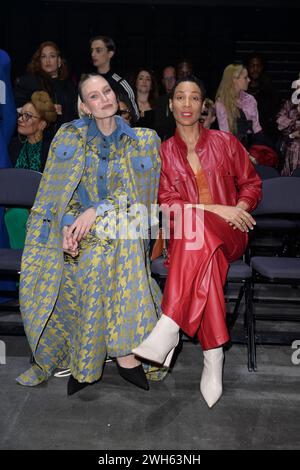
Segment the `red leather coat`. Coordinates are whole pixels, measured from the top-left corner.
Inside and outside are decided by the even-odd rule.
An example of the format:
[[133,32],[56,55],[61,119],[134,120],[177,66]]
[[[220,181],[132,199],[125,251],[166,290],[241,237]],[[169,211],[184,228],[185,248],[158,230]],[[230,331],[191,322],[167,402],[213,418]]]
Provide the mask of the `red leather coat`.
[[[214,204],[218,204],[235,206],[240,200],[248,203],[250,211],[254,210],[261,196],[261,180],[249,159],[246,150],[233,135],[225,132],[202,128],[200,136],[195,148],[200,160],[202,169],[206,175],[212,198]],[[160,204],[169,204],[199,203],[198,188],[194,174],[187,160],[187,146],[181,138],[178,129],[173,137],[162,143],[160,150],[162,165],[158,197]]]
[[[205,173],[214,205],[218,204],[235,206],[240,201],[245,201],[249,207],[249,211],[254,210],[261,197],[261,179],[251,162],[245,149],[242,145],[232,134],[220,131],[206,129],[201,127],[201,132],[195,150],[199,157],[202,169]],[[199,203],[199,197],[196,179],[187,159],[187,146],[181,138],[177,129],[173,137],[163,142],[160,149],[162,164],[158,197],[160,204],[165,204],[169,206],[175,203],[181,205],[188,203]],[[170,255],[172,242],[170,243],[168,251]]]

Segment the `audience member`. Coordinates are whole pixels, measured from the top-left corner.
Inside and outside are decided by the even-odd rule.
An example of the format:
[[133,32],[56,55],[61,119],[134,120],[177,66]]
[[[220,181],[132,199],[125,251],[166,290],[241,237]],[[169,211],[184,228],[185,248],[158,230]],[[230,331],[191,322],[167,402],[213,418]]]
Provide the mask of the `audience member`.
[[300,89],[300,79],[293,82],[292,87],[299,90],[299,94],[293,92],[293,97],[285,102],[277,117],[278,130],[282,133],[283,139],[282,152],[284,156],[284,165],[282,171],[283,176],[290,176],[294,170],[300,166],[300,105],[299,101]]
[[91,57],[93,64],[96,68],[98,73],[105,78],[113,89],[117,96],[127,94],[130,100],[135,114],[134,119],[136,120],[140,117],[133,90],[125,78],[123,78],[118,74],[112,70],[111,61],[115,55],[116,51],[116,45],[112,38],[100,35],[90,39]]
[[129,99],[127,95],[119,95],[118,98],[118,110],[117,114],[121,116],[124,120],[130,127],[134,126],[135,121],[134,116],[135,116],[134,111],[132,107],[131,101]]
[[[14,137],[10,146],[10,157],[13,165],[17,168],[22,168],[41,172],[44,168],[46,161],[51,141],[45,135],[46,128],[54,124],[57,118],[55,106],[52,101],[47,92],[41,91],[37,91],[32,94],[31,100],[22,106],[19,111],[18,124],[18,137]],[[10,244],[10,248],[20,249],[24,247],[26,232],[26,224],[28,217],[28,210],[21,208],[11,208],[6,211],[5,216],[5,221],[9,236]]]
[[242,64],[230,64],[224,70],[222,79],[216,94],[216,112],[218,121],[219,129],[234,134],[249,151],[249,157],[253,163],[258,163],[276,167],[278,163],[278,155],[272,147],[272,143],[268,137],[263,135],[261,126],[259,120],[257,105],[255,98],[247,92],[248,86],[250,81],[247,70]]
[[176,127],[175,121],[169,106],[169,99],[171,91],[175,85],[176,81],[176,68],[172,66],[168,66],[163,69],[162,80],[163,85],[166,92],[158,98],[157,103],[155,110],[155,116],[154,127],[162,141],[166,140],[173,135]]
[[194,71],[194,68],[192,62],[188,59],[184,59],[180,62],[179,62],[176,68],[176,75],[178,80],[187,76],[193,75]]
[[278,137],[278,133],[276,123],[276,116],[279,110],[280,102],[278,95],[272,85],[270,77],[266,74],[264,61],[261,55],[257,53],[253,53],[248,59],[247,67],[250,81],[247,92],[256,98],[260,123],[264,134],[270,137],[275,144]]
[[140,68],[137,73],[133,79],[135,93],[140,115],[140,117],[136,123],[136,127],[142,127],[154,129],[155,121],[155,116],[154,111],[158,98],[158,89],[156,79],[152,71],[145,68]]
[[57,45],[51,41],[47,41],[40,44],[33,56],[27,68],[27,74],[18,78],[15,87],[15,97],[17,107],[22,107],[24,104],[29,102],[34,91],[46,91],[49,95],[55,105],[57,116],[57,120],[55,128],[56,130],[62,123],[70,121],[76,118],[77,114],[76,110],[77,96],[75,85],[68,77],[68,69],[66,63],[63,59],[60,51]]
[[174,66],[169,65],[164,68],[162,73],[162,77],[161,81],[164,89],[164,94],[169,94],[175,85],[176,81],[176,70]]

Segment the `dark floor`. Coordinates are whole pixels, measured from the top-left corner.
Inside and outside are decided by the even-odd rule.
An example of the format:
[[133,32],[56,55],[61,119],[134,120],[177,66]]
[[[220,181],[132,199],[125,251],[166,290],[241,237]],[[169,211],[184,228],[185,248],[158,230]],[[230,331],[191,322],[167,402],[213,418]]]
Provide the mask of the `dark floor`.
[[[235,344],[227,351],[224,372],[224,395],[212,410],[207,407],[199,391],[199,384],[202,368],[202,354],[199,346],[185,341],[171,373],[163,382],[152,382],[150,391],[146,392],[127,383],[119,376],[114,363],[107,364],[101,381],[71,397],[66,396],[67,378],[51,378],[48,382],[33,388],[23,387],[15,383],[15,377],[29,367],[29,352],[25,337],[1,337],[6,345],[6,364],[0,365],[1,394],[0,409],[1,422],[0,449],[93,449],[102,450],[125,449],[189,449],[193,450],[212,449],[300,449],[300,365],[292,364],[292,354],[296,351],[289,346],[257,346],[258,371],[249,373],[247,369],[246,346]],[[300,342],[300,326],[296,324],[293,328],[298,328]]]

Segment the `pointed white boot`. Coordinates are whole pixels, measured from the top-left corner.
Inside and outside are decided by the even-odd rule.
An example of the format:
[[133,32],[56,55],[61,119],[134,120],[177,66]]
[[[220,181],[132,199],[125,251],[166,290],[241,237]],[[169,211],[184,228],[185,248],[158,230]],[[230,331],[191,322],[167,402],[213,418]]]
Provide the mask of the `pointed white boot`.
[[179,325],[166,315],[162,314],[162,315],[154,328],[148,337],[136,348],[132,351],[135,355],[154,363],[162,364],[169,368],[174,350],[179,341]]
[[223,364],[224,360],[223,347],[203,351],[204,359],[204,366],[201,379],[200,385],[200,389],[203,396],[210,409],[219,400],[222,394],[222,386]]

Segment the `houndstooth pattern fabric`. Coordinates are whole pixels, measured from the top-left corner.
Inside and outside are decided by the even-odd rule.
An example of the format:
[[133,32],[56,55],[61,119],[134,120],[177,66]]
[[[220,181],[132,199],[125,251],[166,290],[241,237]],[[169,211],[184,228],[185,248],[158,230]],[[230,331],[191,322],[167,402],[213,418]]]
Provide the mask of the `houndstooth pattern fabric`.
[[[70,367],[73,375],[79,381],[92,382],[100,378],[106,356],[116,357],[129,354],[151,331],[160,315],[161,293],[151,275],[145,240],[99,238],[98,228],[105,222],[104,217],[98,217],[88,236],[81,243],[79,256],[75,259],[63,255],[62,249],[61,220],[66,213],[79,214],[81,209],[76,189],[80,181],[83,180],[91,201],[97,199],[97,145],[93,142],[86,144],[87,126],[82,119],[63,125],[54,138],[36,200],[29,218],[26,242],[23,254],[20,284],[20,306],[26,334],[35,359],[35,364],[16,379],[20,384],[30,386],[36,385],[49,377],[56,367]],[[151,204],[156,202],[160,165],[158,150],[159,140],[155,132],[147,129],[135,129],[137,140],[123,134],[119,150],[112,146],[108,174],[108,198],[115,206],[120,195],[127,196],[131,204],[136,202],[145,204],[149,209]],[[159,380],[165,376],[167,370],[144,366],[149,379]],[[86,169],[85,160],[88,151],[93,163]],[[120,213],[120,224],[124,223]]]

